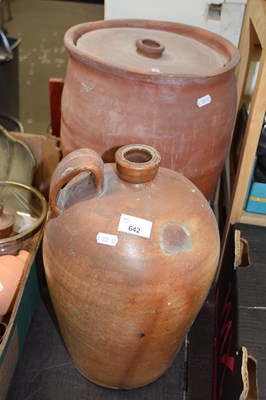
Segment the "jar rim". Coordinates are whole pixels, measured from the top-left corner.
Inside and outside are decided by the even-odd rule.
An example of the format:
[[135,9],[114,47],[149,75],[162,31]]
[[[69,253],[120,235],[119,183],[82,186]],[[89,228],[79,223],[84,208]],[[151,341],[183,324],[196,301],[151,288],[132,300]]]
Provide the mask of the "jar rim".
[[132,183],[146,183],[151,181],[156,178],[161,160],[161,157],[158,151],[152,147],[144,144],[131,144],[122,147],[117,150],[115,154],[116,167],[118,175],[122,180]]
[[[153,21],[143,20],[126,19],[122,20],[108,20],[83,23],[76,25],[67,30],[64,37],[64,44],[70,56],[90,66],[95,69],[130,79],[156,81],[163,83],[167,83],[179,80],[187,80],[213,78],[217,77],[235,68],[238,63],[240,58],[239,51],[231,42],[223,37],[205,29],[175,22]],[[77,47],[78,40],[85,34],[99,29],[120,28],[129,28],[127,27],[140,28],[151,29],[155,29],[159,31],[164,31],[181,34],[188,38],[192,38],[207,46],[217,52],[224,55],[229,60],[223,67],[219,68],[208,74],[169,73],[164,73],[140,71],[129,68],[122,68],[117,65],[110,65],[110,64],[98,59],[84,50]]]

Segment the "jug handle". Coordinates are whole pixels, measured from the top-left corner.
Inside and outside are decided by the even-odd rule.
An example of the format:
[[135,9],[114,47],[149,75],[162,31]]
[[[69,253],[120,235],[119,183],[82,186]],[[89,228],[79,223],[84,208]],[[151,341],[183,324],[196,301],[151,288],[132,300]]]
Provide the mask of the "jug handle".
[[104,164],[102,158],[93,150],[84,148],[73,151],[63,158],[56,168],[51,179],[49,197],[50,210],[54,217],[60,215],[61,211],[57,205],[57,201],[59,192],[67,183],[71,181],[74,177],[83,172],[88,172],[92,174],[96,191],[98,195],[102,192],[104,180]]

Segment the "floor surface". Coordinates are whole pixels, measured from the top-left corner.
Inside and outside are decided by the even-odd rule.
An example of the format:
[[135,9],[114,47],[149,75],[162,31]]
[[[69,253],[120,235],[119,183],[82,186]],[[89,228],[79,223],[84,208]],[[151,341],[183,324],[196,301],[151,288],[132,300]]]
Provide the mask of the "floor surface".
[[124,390],[114,390],[101,387],[94,384],[83,377],[75,368],[63,343],[58,327],[48,293],[44,290],[42,299],[38,305],[26,340],[23,353],[19,360],[19,362],[7,400],[88,400],[183,400],[184,350],[183,346],[178,353],[172,365],[168,370],[161,378],[149,385],[138,389]]
[[[5,21],[8,37],[23,39],[18,47],[19,59],[19,100],[20,110],[19,117],[24,127],[24,131],[30,133],[38,133],[42,134],[49,131],[50,121],[50,110],[48,80],[52,77],[64,78],[65,74],[68,56],[64,48],[63,39],[65,33],[67,29],[74,25],[84,22],[103,19],[104,17],[104,6],[95,2],[63,1],[39,0],[10,0],[12,17],[11,21]],[[7,94],[2,93],[0,94],[6,96]],[[7,20],[7,12],[5,16]]]

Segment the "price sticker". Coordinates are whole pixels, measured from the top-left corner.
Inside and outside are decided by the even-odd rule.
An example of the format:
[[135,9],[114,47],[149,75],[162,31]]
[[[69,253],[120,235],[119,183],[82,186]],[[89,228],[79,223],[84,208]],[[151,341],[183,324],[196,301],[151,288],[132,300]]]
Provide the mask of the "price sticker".
[[198,107],[202,107],[210,103],[211,103],[211,97],[210,95],[206,95],[202,97],[197,100],[197,103]]
[[152,222],[147,220],[136,217],[123,214],[121,214],[121,215],[118,227],[118,231],[123,232],[129,233],[135,235],[147,238],[150,238],[151,230],[152,226]]
[[116,245],[118,241],[118,237],[115,235],[113,235],[105,233],[99,232],[96,237],[96,239],[97,243],[106,245],[110,246],[114,246]]

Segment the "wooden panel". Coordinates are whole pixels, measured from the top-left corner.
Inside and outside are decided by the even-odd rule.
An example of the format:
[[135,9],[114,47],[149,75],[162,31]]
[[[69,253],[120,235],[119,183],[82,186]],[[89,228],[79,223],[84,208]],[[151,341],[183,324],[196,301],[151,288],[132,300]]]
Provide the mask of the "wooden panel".
[[60,78],[50,78],[49,81],[49,86],[50,108],[51,130],[52,134],[57,137],[60,137],[61,112],[61,98],[64,84],[64,80]]
[[248,190],[256,152],[263,123],[266,107],[266,4],[265,0],[248,0],[245,13],[239,46],[241,58],[237,71],[238,107],[238,111],[241,108],[244,97],[244,93],[251,60],[257,59],[260,54],[259,68],[254,91],[249,107],[249,113],[243,138],[240,144],[240,148],[239,159],[230,196],[230,204],[223,234],[221,257],[220,266],[222,262],[229,231],[231,225],[237,222],[247,222],[251,224],[261,225],[265,225],[265,217],[258,214],[252,214],[248,215],[243,211],[244,205]]

